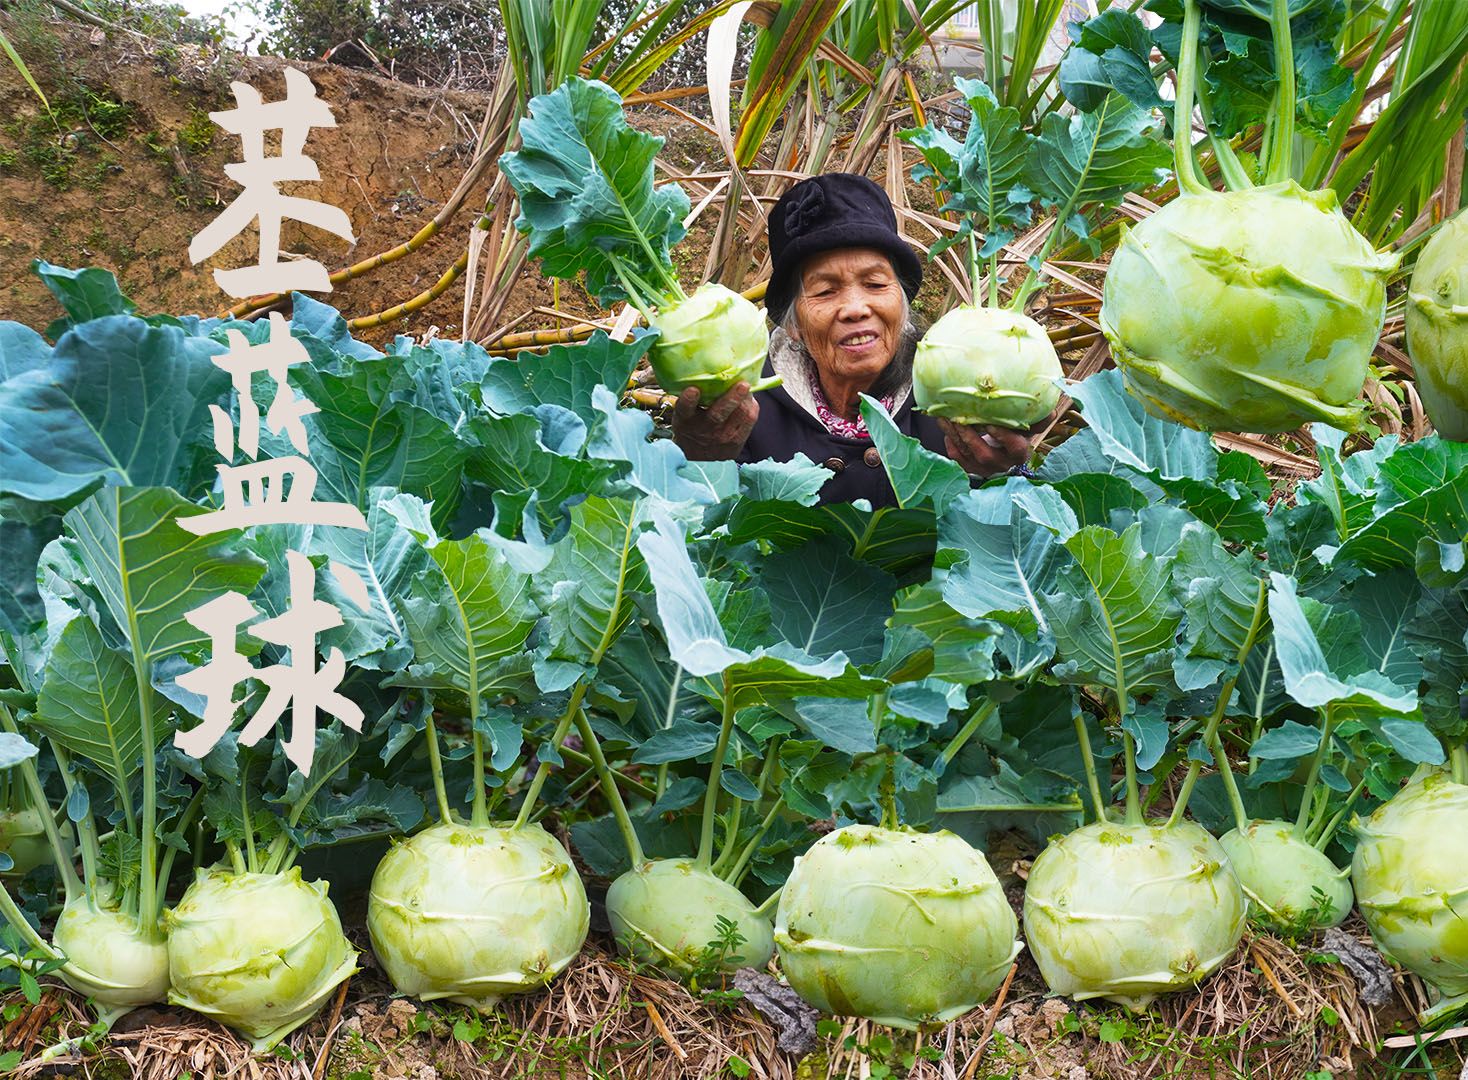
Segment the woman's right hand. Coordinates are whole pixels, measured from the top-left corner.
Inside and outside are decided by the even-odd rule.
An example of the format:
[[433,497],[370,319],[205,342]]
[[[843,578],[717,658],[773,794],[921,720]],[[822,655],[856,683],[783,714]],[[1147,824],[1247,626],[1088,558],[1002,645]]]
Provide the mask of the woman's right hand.
[[752,394],[748,383],[741,381],[705,408],[699,406],[700,392],[692,387],[685,389],[676,400],[673,411],[672,426],[674,439],[690,460],[709,461],[734,459],[749,438],[759,414],[759,406]]

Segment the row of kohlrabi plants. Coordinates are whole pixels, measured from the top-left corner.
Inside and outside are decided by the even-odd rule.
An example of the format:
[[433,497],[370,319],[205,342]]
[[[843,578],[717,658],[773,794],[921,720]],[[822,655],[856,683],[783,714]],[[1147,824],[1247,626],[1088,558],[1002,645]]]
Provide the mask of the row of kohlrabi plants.
[[[512,362],[454,342],[377,351],[350,339],[331,310],[299,297],[291,331],[309,356],[289,377],[321,410],[306,420],[323,491],[362,508],[368,530],[268,525],[200,540],[176,524],[212,500],[200,424],[230,394],[212,362],[233,330],[262,341],[271,328],[133,315],[103,274],[40,269],[72,314],[44,337],[4,326],[5,734],[7,824],[42,833],[45,865],[7,877],[3,903],[15,962],[56,974],[107,1014],[167,997],[270,1043],[307,1019],[356,964],[324,885],[298,870],[318,849],[401,833],[373,875],[367,911],[372,947],[402,992],[483,1006],[546,985],[574,958],[588,932],[586,874],[602,885],[620,946],[677,974],[700,966],[708,943],[736,931],[725,965],[767,961],[821,1008],[908,1025],[951,1018],[988,998],[1018,951],[1017,923],[981,851],[992,830],[1021,827],[1041,846],[1023,901],[1024,942],[1057,992],[1141,1004],[1202,979],[1231,953],[1248,916],[1297,929],[1340,921],[1355,900],[1386,952],[1442,990],[1445,1008],[1468,988],[1451,905],[1462,881],[1468,604],[1463,555],[1468,451],[1435,438],[1404,446],[1389,438],[1343,458],[1341,439],[1317,428],[1321,475],[1276,502],[1257,463],[1146,411],[1110,372],[1071,387],[1089,425],[1048,457],[1035,477],[973,486],[957,467],[901,436],[872,402],[863,409],[901,504],[884,510],[815,505],[825,471],[809,463],[692,463],[615,396],[654,337],[593,341]],[[199,759],[172,742],[198,725],[202,704],[179,678],[206,658],[207,639],[183,616],[204,598],[232,589],[276,613],[289,598],[289,551],[350,564],[372,585],[365,610],[322,586],[347,616],[319,642],[349,661],[342,692],[363,711],[360,734],[324,719],[309,780],[284,760],[279,733],[247,746],[239,732]],[[251,683],[241,722],[266,695]]]

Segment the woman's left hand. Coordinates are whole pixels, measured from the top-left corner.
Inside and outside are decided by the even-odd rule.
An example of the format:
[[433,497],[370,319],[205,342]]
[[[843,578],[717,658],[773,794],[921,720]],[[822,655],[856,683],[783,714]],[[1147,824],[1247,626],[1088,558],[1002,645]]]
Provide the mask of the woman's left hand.
[[982,478],[1006,472],[1015,466],[1027,464],[1031,455],[1031,437],[1029,433],[997,426],[973,426],[958,424],[939,417],[938,424],[944,435],[947,455],[970,474]]

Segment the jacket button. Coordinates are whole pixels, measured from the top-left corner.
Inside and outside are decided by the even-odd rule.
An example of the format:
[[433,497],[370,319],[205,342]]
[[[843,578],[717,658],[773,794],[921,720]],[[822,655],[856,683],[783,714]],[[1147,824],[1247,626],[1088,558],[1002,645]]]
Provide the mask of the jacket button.
[[823,465],[837,475],[842,472],[846,466],[846,462],[841,457],[833,456],[824,461]]
[[878,467],[881,463],[881,458],[878,450],[874,447],[867,448],[863,455],[863,459],[866,465],[873,468]]

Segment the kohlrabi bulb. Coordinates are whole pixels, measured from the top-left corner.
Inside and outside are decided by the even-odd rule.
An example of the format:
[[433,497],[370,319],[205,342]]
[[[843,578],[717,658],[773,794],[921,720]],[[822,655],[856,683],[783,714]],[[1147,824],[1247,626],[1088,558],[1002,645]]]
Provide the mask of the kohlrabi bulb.
[[782,970],[800,997],[829,1013],[872,1018],[884,1024],[912,1029],[924,1023],[949,1021],[983,1003],[998,988],[1018,952],[1017,921],[998,880],[981,853],[951,832],[926,833],[856,824],[828,833],[796,860],[778,904],[774,934]]
[[1443,225],[1422,250],[1409,286],[1406,314],[1407,345],[1414,365],[1416,384],[1430,419],[1440,435],[1451,440],[1468,441],[1468,211],[1464,211]]
[[1159,995],[1193,985],[1212,973],[1232,955],[1246,925],[1246,897],[1221,845],[1199,825],[1184,820],[1175,825],[1092,823],[1050,843],[1034,861],[1026,887],[1023,912],[1027,944],[1052,992],[1077,999],[1107,998],[1140,1012]]
[[1453,782],[1447,772],[1421,769],[1408,785],[1365,820],[1351,822],[1357,837],[1352,869],[1357,903],[1377,945],[1385,954],[1435,987],[1445,998],[1432,1012],[1445,1013],[1468,999],[1468,920],[1463,917],[1468,904],[1468,786]]
[[50,847],[40,812],[30,807],[21,810],[0,812],[0,852],[9,856],[12,862],[11,869],[0,872],[3,876],[23,877],[37,866],[51,861]]
[[1356,404],[1385,316],[1385,280],[1398,263],[1398,256],[1378,253],[1341,213],[1333,191],[1306,191],[1293,181],[1243,191],[1183,194],[1125,233],[1108,267],[1099,322],[1131,391],[1154,412],[1197,429],[1274,433],[1321,421],[1350,431],[1361,428],[1364,410]]
[[324,881],[304,883],[298,867],[281,874],[237,873],[216,869],[200,871],[175,908],[165,913],[170,981],[169,1002],[193,1010],[250,1036],[257,1051],[269,1048],[312,1017],[340,983],[357,971],[357,953],[346,940]]
[[1055,349],[1043,327],[1024,314],[1006,309],[966,306],[953,309],[931,326],[917,346],[912,374],[915,407],[935,416],[970,425],[997,425],[1022,430],[1049,415],[1059,400],[1062,371]]
[[739,890],[687,858],[652,860],[619,876],[609,888],[605,902],[616,944],[642,960],[683,974],[696,965],[705,948],[719,937],[717,921],[720,916],[734,922],[745,942],[725,958],[724,968],[731,971],[739,967],[764,968],[774,952],[771,924]]
[[1295,835],[1292,823],[1277,820],[1251,821],[1245,830],[1233,829],[1219,839],[1249,900],[1249,915],[1253,920],[1281,929],[1298,930],[1337,926],[1349,915],[1353,898],[1348,869],[1338,868],[1325,854]]
[[682,301],[658,311],[650,323],[660,333],[648,356],[661,389],[675,395],[689,387],[698,387],[703,405],[712,402],[742,380],[760,389],[775,385],[777,381],[761,382],[762,367],[769,347],[764,311],[740,294],[718,283],[709,282]]
[[169,956],[161,929],[150,935],[142,932],[135,917],[94,905],[83,896],[69,902],[58,917],[51,944],[67,957],[68,965],[60,973],[66,983],[79,993],[93,999],[103,1017],[114,1017],[134,1007],[166,1001],[169,988]]
[[378,864],[371,883],[367,921],[374,951],[397,990],[421,1000],[448,999],[486,1011],[507,995],[523,993],[545,986],[577,956],[589,929],[589,906],[583,884],[563,845],[539,825],[514,827],[437,824],[394,846]]

